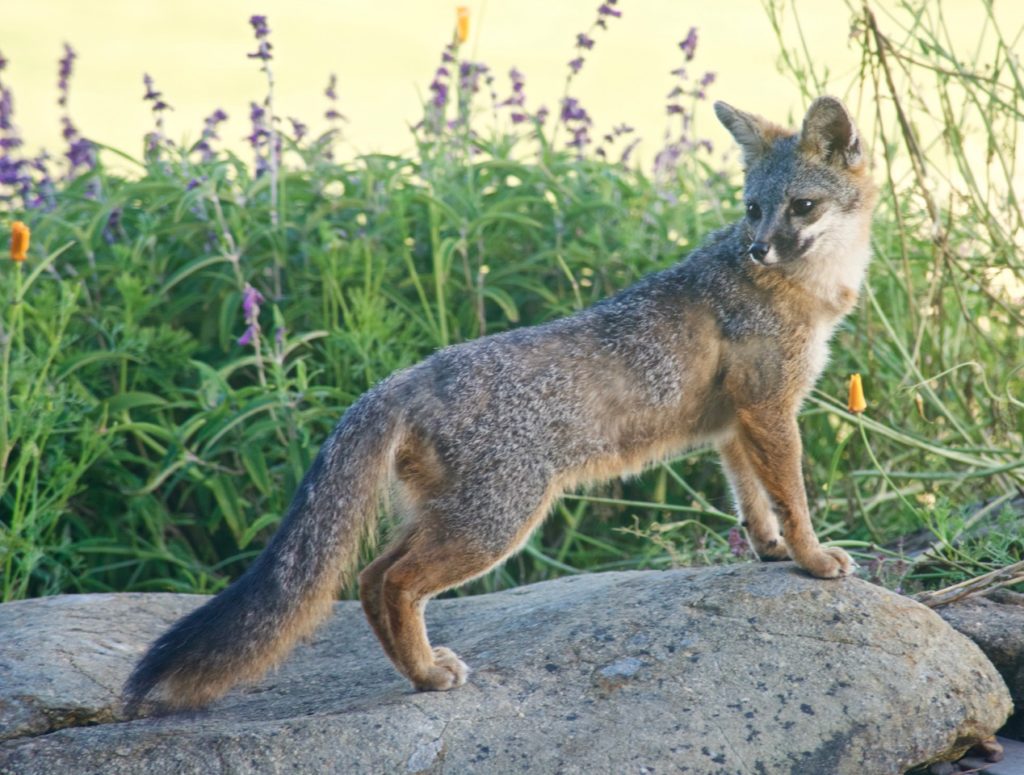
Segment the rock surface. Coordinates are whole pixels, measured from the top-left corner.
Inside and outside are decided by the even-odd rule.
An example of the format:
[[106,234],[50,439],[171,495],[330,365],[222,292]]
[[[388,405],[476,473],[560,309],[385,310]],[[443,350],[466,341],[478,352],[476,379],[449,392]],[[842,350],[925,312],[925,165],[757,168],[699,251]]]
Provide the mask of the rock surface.
[[986,596],[974,596],[962,601],[937,608],[937,612],[957,630],[975,642],[995,665],[1007,683],[1014,701],[1019,706],[1024,704],[1024,595],[1007,591],[999,591]]
[[448,693],[415,694],[388,664],[355,602],[338,603],[331,621],[274,673],[256,685],[236,690],[203,712],[119,721],[116,694],[134,659],[161,630],[202,598],[152,594],[70,596],[0,605],[0,773],[109,772],[157,773],[342,772],[783,773],[896,774],[910,766],[953,755],[999,728],[1011,709],[1006,686],[976,646],[923,606],[857,579],[828,582],[811,579],[787,563],[688,570],[583,575],[479,597],[435,601],[426,611],[434,643],[452,646],[475,670],[466,686]]
[[1009,689],[1017,711],[1004,729],[1004,733],[1018,739],[1024,739],[1024,682],[1024,595],[1007,590],[998,590],[983,596],[974,596],[962,601],[935,609],[947,622],[978,645],[1001,674]]

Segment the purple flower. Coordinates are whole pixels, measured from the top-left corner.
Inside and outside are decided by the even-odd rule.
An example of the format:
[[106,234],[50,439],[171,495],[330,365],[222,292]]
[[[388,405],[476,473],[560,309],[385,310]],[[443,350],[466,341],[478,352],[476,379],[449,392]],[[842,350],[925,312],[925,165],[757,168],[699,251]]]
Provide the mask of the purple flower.
[[22,174],[21,169],[24,163],[20,160],[15,160],[5,155],[0,157],[0,184],[9,185],[13,186],[19,184],[22,179]]
[[619,160],[621,164],[626,164],[629,160],[634,150],[639,144],[642,141],[638,138],[627,145],[621,155]]
[[215,112],[209,115],[204,121],[204,126],[200,140],[195,145],[193,150],[199,151],[202,155],[202,160],[205,162],[211,161],[214,157],[214,153],[211,145],[211,141],[220,139],[217,133],[217,125],[229,118],[223,110],[218,108]]
[[443,109],[447,103],[448,97],[448,85],[440,78],[444,76],[437,76],[431,83],[429,87],[433,93],[432,104],[438,110]]
[[204,120],[204,132],[211,138],[219,139],[216,134],[216,128],[218,124],[228,119],[228,114],[219,108]]
[[577,47],[580,48],[589,50],[593,48],[595,43],[594,39],[583,33],[579,33],[577,36]]
[[149,75],[144,73],[144,83],[146,90],[142,100],[152,102],[151,110],[156,114],[173,108],[162,99],[162,92],[154,90],[154,79]]
[[246,138],[253,148],[258,151],[265,142],[269,135],[265,120],[266,112],[264,108],[257,103],[251,101],[249,118],[252,126],[252,133]]
[[[499,104],[498,107],[504,107],[511,106],[515,108],[523,108],[525,101],[525,93],[524,91],[525,79],[523,75],[517,68],[514,67],[509,70],[509,76],[512,91],[511,95]],[[526,118],[520,109],[509,114],[514,124],[518,123]],[[521,117],[517,121],[516,117],[517,115]]]
[[747,555],[750,550],[750,546],[747,540],[738,528],[734,527],[730,529],[728,536],[728,543],[732,554],[737,557],[741,557]]
[[244,320],[247,325],[246,332],[236,341],[241,347],[252,343],[259,330],[258,316],[260,311],[260,305],[265,299],[261,293],[247,282],[242,292],[242,304]]
[[573,74],[578,73],[582,68],[584,61],[583,57],[577,57],[570,61],[568,64]]
[[590,143],[589,128],[592,122],[587,112],[580,104],[576,98],[568,97],[563,99],[560,114],[561,121],[571,133],[572,137],[568,142],[568,146],[575,148],[582,154],[583,147]]
[[300,142],[308,132],[308,127],[298,119],[290,116],[288,119],[292,126],[296,142]]
[[115,207],[110,213],[102,233],[103,238],[107,244],[113,244],[118,241],[118,236],[122,233],[121,222],[123,210],[119,207]]
[[327,98],[333,102],[337,100],[338,98],[336,90],[337,82],[337,76],[335,73],[331,73],[328,85],[326,88],[324,93]]
[[706,72],[702,77],[699,83],[702,88],[708,86],[713,83],[716,79],[716,74],[713,72]]
[[67,155],[73,169],[79,166],[92,168],[95,164],[95,154],[93,142],[79,136],[75,141],[70,144]]
[[14,111],[13,100],[13,95],[10,89],[6,87],[0,87],[0,129],[5,130],[9,130],[13,128],[12,120]]
[[490,70],[485,64],[477,62],[464,61],[460,63],[459,72],[460,80],[459,84],[460,90],[464,93],[473,94],[479,91],[480,78]]
[[609,16],[617,18],[622,17],[622,12],[612,7],[613,3],[604,3],[599,7],[598,12],[599,16]]
[[266,62],[272,59],[272,46],[267,39],[270,31],[268,26],[266,17],[261,15],[253,15],[249,21],[254,31],[258,44],[258,48],[256,52],[248,54],[248,58],[256,58]]
[[568,142],[568,146],[576,148],[581,152],[584,146],[590,143],[589,132],[586,125],[581,125],[572,129],[572,139]]
[[255,37],[258,39],[266,38],[269,34],[269,29],[266,16],[262,15],[254,15],[250,17],[249,22],[254,30]]
[[146,91],[143,97],[144,100],[157,100],[161,95],[161,93],[154,90],[154,81],[148,73],[144,73],[143,80]]
[[685,39],[679,43],[679,47],[684,53],[688,62],[694,58],[698,40],[697,29],[696,27],[691,27]]
[[66,43],[64,43],[64,55],[59,61],[59,69],[58,90],[59,92],[58,105],[66,108],[68,95],[69,81],[73,71],[73,63],[78,54]]
[[567,97],[562,101],[561,119],[564,123],[575,122],[580,122],[591,123],[591,120],[586,110],[580,104],[576,98]]
[[246,282],[243,292],[243,297],[242,304],[244,317],[247,323],[251,323],[255,321],[258,316],[260,309],[260,305],[265,301],[265,297],[255,288]]

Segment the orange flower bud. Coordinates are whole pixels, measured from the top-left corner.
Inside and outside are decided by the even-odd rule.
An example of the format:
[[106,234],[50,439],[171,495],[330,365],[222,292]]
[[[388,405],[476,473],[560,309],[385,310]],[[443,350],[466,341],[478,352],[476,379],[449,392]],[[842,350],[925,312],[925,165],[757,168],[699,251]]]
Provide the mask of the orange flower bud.
[[468,6],[458,6],[456,10],[457,14],[457,21],[456,34],[459,44],[467,42],[469,31],[469,10]]
[[23,262],[26,258],[30,240],[30,229],[26,224],[20,221],[14,221],[11,227],[10,254],[11,259],[16,262]]
[[848,410],[853,413],[861,413],[865,411],[867,407],[862,384],[861,376],[858,372],[850,376],[848,404]]

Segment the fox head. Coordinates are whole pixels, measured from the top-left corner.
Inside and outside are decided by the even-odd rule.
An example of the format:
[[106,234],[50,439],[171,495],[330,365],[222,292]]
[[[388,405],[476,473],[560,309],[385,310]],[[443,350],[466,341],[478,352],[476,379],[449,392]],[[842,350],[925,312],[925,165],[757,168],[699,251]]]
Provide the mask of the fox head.
[[825,96],[813,101],[797,133],[719,101],[714,105],[716,114],[740,146],[744,159],[746,216],[744,222],[748,257],[759,264],[802,273],[815,273],[821,281],[857,290],[868,262],[870,218],[876,191],[870,178],[860,136],[848,111],[838,99]]

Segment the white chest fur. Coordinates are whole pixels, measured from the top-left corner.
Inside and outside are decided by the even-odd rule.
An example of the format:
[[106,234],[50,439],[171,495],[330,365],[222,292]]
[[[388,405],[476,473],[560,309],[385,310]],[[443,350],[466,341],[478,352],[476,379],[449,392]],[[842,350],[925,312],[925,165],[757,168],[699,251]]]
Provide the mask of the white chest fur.
[[829,357],[829,345],[834,329],[833,325],[820,323],[811,332],[807,350],[807,361],[811,385],[815,383],[827,364]]

